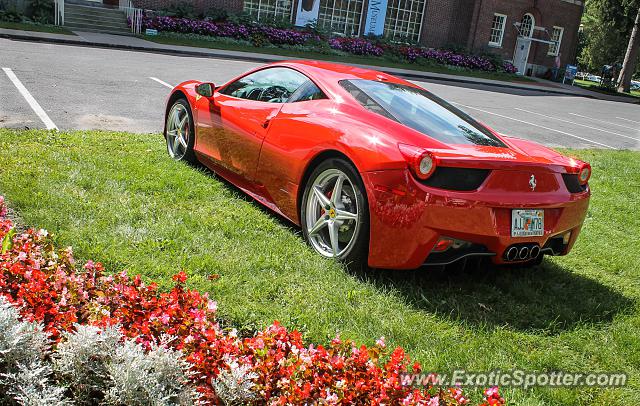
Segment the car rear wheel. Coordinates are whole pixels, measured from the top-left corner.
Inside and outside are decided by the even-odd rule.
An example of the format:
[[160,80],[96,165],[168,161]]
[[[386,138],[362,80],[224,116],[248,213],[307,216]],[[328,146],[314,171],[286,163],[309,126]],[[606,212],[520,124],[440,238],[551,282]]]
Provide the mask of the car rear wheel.
[[166,117],[165,132],[165,137],[167,144],[168,155],[175,160],[180,161],[195,162],[195,155],[193,149],[195,136],[193,119],[192,114],[187,101],[181,98],[176,101],[170,109]]
[[360,177],[353,165],[342,159],[331,158],[325,161],[315,168],[305,186],[301,208],[301,220],[304,237],[315,251],[327,258],[334,258],[356,267],[366,266],[369,230],[368,222],[369,220],[368,205],[364,186]]

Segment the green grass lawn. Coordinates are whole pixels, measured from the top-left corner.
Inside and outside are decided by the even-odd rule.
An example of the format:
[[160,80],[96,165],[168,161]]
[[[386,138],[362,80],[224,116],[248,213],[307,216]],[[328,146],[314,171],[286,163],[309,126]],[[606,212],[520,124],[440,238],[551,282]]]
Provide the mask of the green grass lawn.
[[640,101],[640,91],[632,91],[629,93],[622,93],[609,91],[600,87],[598,83],[584,80],[576,79],[573,83],[586,89],[597,92],[606,94],[624,96],[635,98]]
[[0,28],[29,31],[43,32],[50,33],[70,35],[75,35],[69,30],[65,28],[59,26],[44,24],[30,23],[10,22],[4,21],[0,21]]
[[360,64],[420,71],[446,74],[504,81],[510,82],[535,83],[530,78],[505,73],[474,71],[452,69],[442,65],[433,64],[428,66],[415,63],[403,63],[382,57],[372,57],[353,55],[336,55],[290,48],[274,47],[257,47],[246,44],[240,44],[225,40],[218,40],[212,37],[166,33],[161,33],[156,36],[143,36],[145,40],[164,44],[237,51],[279,55],[289,58],[298,58],[323,60],[341,63]]
[[365,274],[353,274],[337,263],[321,258],[305,245],[298,231],[208,172],[168,159],[161,136],[107,132],[77,132],[17,131],[0,129],[0,190],[25,224],[50,230],[59,246],[73,245],[76,258],[101,260],[112,273],[125,269],[168,287],[171,275],[183,269],[190,275],[189,286],[208,292],[218,300],[221,316],[228,322],[247,331],[264,327],[274,320],[301,330],[309,341],[326,342],[336,334],[369,344],[382,335],[391,346],[401,345],[428,370],[448,372],[456,368],[478,371],[501,369],[588,371],[627,371],[631,380],[626,388],[601,390],[597,388],[504,390],[506,398],[514,405],[636,405],[640,403],[640,222],[637,210],[640,187],[640,153],[628,151],[578,150],[567,151],[593,164],[593,195],[588,217],[574,251],[568,257],[549,259],[535,269],[507,269],[442,273],[419,271],[371,271]]

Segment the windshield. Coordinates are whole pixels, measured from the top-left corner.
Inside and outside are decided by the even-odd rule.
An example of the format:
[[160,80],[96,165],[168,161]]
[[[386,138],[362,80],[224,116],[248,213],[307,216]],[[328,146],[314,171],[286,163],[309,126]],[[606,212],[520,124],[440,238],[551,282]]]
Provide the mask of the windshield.
[[350,93],[363,107],[397,121],[415,130],[447,144],[471,144],[487,146],[506,147],[503,143],[488,130],[465,113],[429,92],[417,88],[391,83],[360,79],[339,81],[342,87]]

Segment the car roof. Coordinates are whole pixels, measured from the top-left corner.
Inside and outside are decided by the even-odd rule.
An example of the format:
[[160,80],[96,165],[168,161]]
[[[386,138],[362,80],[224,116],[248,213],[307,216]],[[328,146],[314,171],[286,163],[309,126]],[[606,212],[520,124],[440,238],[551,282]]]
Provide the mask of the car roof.
[[319,82],[324,86],[340,93],[344,91],[337,83],[342,80],[357,79],[375,80],[401,84],[416,87],[414,84],[384,72],[353,66],[321,61],[307,60],[292,60],[273,63],[271,66],[280,66],[294,68],[304,73],[313,80]]

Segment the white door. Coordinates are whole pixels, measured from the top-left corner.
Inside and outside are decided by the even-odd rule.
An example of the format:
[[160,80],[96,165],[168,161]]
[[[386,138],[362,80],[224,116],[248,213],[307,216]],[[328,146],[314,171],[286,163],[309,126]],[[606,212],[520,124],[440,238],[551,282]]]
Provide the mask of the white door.
[[514,65],[518,70],[518,74],[525,75],[531,43],[531,38],[519,37],[517,39],[516,47],[514,55]]

